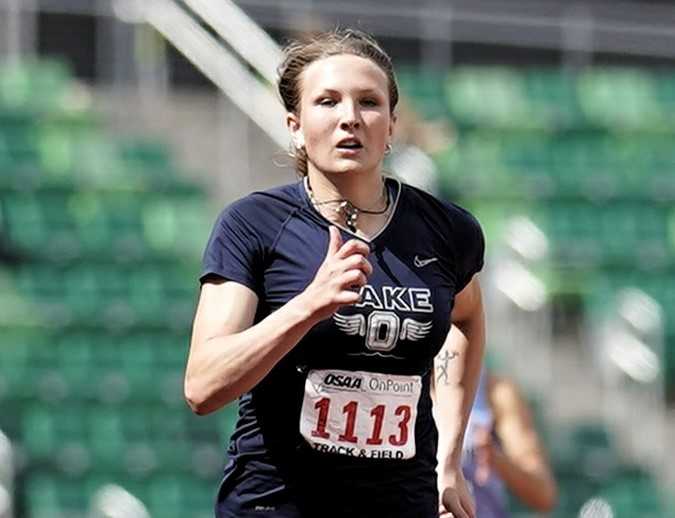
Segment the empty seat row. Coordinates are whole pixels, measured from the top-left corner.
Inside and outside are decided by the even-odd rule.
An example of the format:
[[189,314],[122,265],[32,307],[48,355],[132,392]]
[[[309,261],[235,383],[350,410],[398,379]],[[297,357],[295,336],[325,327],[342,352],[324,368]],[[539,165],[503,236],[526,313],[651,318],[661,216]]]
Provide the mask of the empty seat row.
[[215,499],[215,487],[212,481],[200,480],[191,475],[168,474],[159,474],[146,480],[136,481],[122,478],[115,474],[65,478],[61,474],[37,473],[27,480],[25,490],[26,511],[31,518],[84,518],[91,515],[92,499],[95,493],[107,484],[118,484],[144,503],[152,517],[173,518],[205,518],[213,516],[213,503]]
[[188,325],[180,333],[172,335],[165,330],[160,332],[113,335],[97,332],[75,333],[58,336],[30,334],[5,328],[0,349],[0,401],[9,402],[17,400],[27,404],[32,400],[53,401],[92,401],[110,404],[121,404],[134,400],[155,402],[161,405],[179,407],[182,403],[182,378],[187,357],[188,339]]
[[601,200],[638,198],[647,200],[651,203],[665,203],[675,199],[675,154],[669,140],[661,137],[657,138],[634,137],[628,138],[611,138],[589,134],[544,136],[536,134],[513,135],[479,132],[461,135],[458,142],[435,156],[442,182],[465,197],[502,197],[539,198],[576,197]]
[[511,219],[520,216],[528,217],[545,235],[549,243],[549,261],[562,267],[578,267],[586,269],[611,266],[629,266],[638,270],[665,270],[675,256],[675,210],[666,205],[656,205],[641,201],[626,201],[601,204],[578,200],[564,200],[556,199],[547,201],[485,200],[473,202],[470,206],[483,225],[490,239],[494,240],[503,232]]
[[597,68],[577,73],[566,73],[557,69],[541,69],[533,68],[522,71],[504,67],[465,67],[454,67],[450,72],[409,69],[402,69],[399,74],[402,90],[413,99],[427,118],[450,117],[462,126],[475,127],[549,129],[563,129],[587,126],[614,131],[645,129],[649,131],[673,131],[675,127],[675,73],[651,73],[643,70],[627,68],[602,69]]
[[158,263],[141,269],[132,265],[127,266],[90,264],[86,266],[58,267],[45,263],[27,265],[14,269],[0,270],[0,278],[4,278],[4,289],[0,294],[0,300],[9,306],[8,313],[0,318],[0,325],[21,324],[46,328],[83,327],[100,327],[112,329],[123,329],[133,327],[163,327],[176,331],[187,328],[192,317],[198,286],[197,278],[199,273],[198,266],[189,267]]
[[8,192],[0,197],[0,209],[2,216],[0,227],[6,247],[39,259],[70,260],[85,258],[93,261],[116,260],[121,262],[158,257],[175,256],[195,259],[199,257],[213,222],[201,197],[190,194],[157,194],[117,191],[84,192],[55,190],[28,192]]
[[69,68],[64,62],[53,60],[30,61],[3,63],[0,67],[0,106],[7,108],[26,108],[38,113],[60,111],[68,108],[68,92],[71,85],[71,72]]

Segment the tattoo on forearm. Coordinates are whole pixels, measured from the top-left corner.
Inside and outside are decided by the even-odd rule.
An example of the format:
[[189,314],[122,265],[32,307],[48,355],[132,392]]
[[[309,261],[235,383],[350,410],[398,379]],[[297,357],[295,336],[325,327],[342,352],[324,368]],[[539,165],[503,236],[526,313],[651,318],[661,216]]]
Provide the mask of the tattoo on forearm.
[[455,350],[450,353],[446,350],[443,356],[436,360],[436,367],[438,372],[436,380],[438,382],[442,382],[446,385],[450,384],[449,383],[448,368],[449,361],[453,359],[459,355]]

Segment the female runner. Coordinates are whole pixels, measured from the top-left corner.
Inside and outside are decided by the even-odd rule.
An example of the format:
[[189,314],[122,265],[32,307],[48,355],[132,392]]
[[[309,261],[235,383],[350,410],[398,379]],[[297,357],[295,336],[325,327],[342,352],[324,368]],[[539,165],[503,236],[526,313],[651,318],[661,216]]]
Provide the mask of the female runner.
[[301,181],[249,195],[227,207],[218,217],[205,251],[200,294],[185,377],[185,397],[196,414],[208,414],[239,398],[239,418],[228,448],[228,460],[216,502],[216,517],[420,517],[474,518],[473,505],[461,471],[462,440],[480,372],[484,340],[483,310],[477,273],[483,265],[484,242],[479,224],[467,211],[386,176],[382,172],[383,157],[390,150],[398,92],[390,58],[370,36],[353,30],[338,30],[286,47],[277,87],[285,106]]

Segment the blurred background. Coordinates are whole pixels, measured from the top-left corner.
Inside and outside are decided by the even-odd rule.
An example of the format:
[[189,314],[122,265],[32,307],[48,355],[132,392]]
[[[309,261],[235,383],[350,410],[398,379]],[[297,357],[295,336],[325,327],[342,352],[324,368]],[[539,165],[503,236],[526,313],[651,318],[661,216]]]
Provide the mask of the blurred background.
[[[482,278],[487,300],[489,365],[516,379],[529,399],[560,485],[560,502],[552,516],[563,518],[658,518],[675,516],[675,257],[675,9],[671,1],[375,0],[368,2],[315,0],[0,0],[0,518],[156,517],[209,517],[236,409],[235,405],[207,417],[192,416],[183,401],[181,388],[202,252],[216,214],[226,203],[251,191],[295,180],[281,108],[272,88],[281,43],[308,31],[348,25],[372,32],[394,59],[403,96],[395,145],[386,170],[473,210],[488,236],[488,263]],[[513,503],[514,517],[536,516]]]

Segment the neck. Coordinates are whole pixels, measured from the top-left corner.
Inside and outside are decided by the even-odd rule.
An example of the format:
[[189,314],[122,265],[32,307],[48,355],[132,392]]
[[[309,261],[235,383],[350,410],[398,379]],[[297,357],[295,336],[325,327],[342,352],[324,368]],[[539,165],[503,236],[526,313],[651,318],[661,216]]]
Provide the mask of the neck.
[[381,172],[377,171],[371,174],[362,174],[346,173],[328,174],[310,169],[308,173],[308,179],[316,201],[322,201],[332,199],[346,199],[356,206],[363,209],[382,209],[383,178]]

